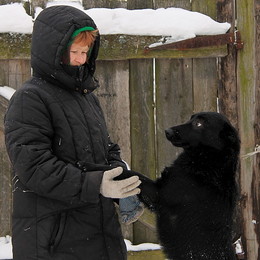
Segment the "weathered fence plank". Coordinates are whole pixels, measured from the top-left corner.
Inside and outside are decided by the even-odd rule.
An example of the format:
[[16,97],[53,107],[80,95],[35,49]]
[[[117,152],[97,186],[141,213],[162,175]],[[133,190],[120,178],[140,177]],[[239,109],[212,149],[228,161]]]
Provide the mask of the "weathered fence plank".
[[0,58],[3,59],[28,59],[31,57],[30,56],[31,34],[27,34],[9,33],[0,33]]
[[11,233],[11,218],[12,206],[11,177],[11,173],[9,160],[6,152],[3,131],[4,131],[3,126],[3,119],[8,103],[6,99],[1,96],[0,97],[0,189],[1,193],[0,198],[0,236],[10,235]]
[[[120,60],[124,59],[155,58],[175,58],[220,57],[227,56],[227,45],[215,46],[182,50],[157,50],[146,52],[145,47],[153,43],[158,42],[161,36],[149,36],[127,35],[101,35],[101,45],[98,58],[100,60]],[[16,34],[0,33],[0,59],[30,59],[30,51],[31,35],[25,34]]]
[[[193,79],[194,101],[194,112],[207,111],[217,111],[217,94],[218,80],[216,59],[193,59]],[[193,0],[192,3],[192,10],[200,12],[205,14],[215,19],[216,17],[216,5],[215,1],[207,0]]]
[[192,80],[192,59],[157,59],[155,71],[156,71],[156,124],[157,146],[157,175],[159,176],[162,169],[171,163],[176,158],[180,151],[181,150],[175,147],[166,139],[164,130],[172,126],[182,123],[188,120],[193,111]]
[[141,9],[150,8],[154,8],[153,0],[127,0],[127,9]]
[[166,8],[171,7],[182,8],[188,10],[192,9],[191,8],[191,1],[189,0],[155,0],[154,7],[155,9],[160,8]]
[[217,111],[217,91],[218,83],[216,65],[216,59],[212,58],[213,59],[193,59],[193,81],[194,103],[194,107],[193,112],[209,111]]
[[[256,63],[255,69],[256,67],[255,90],[255,108],[254,115],[255,113],[254,123],[255,143],[258,144],[258,149],[260,146],[260,86],[260,47],[260,36],[259,38],[260,32],[260,2],[255,0],[254,4],[256,29],[255,32],[257,37],[255,39],[255,47],[256,53],[255,57]],[[260,259],[260,223],[260,186],[260,154],[256,154],[255,157],[253,173],[253,182],[254,184],[252,188],[252,193],[254,194],[253,217],[259,222],[255,226],[255,230],[257,238],[258,244],[258,260]]]
[[3,5],[17,2],[21,2],[21,0],[1,0],[0,5]]
[[95,91],[95,92],[99,99],[104,110],[107,124],[112,141],[116,140],[116,142],[120,145],[122,154],[122,158],[131,165],[130,133],[130,110],[129,87],[129,63],[126,59],[121,61],[97,61],[97,68],[96,75],[100,83],[100,88]]
[[[97,64],[96,76],[98,79],[100,84],[100,88],[95,91],[95,92],[98,97],[104,112],[105,117],[110,136],[112,141],[118,143],[121,149],[121,154],[122,158],[131,166],[131,155],[130,132],[130,109],[129,86],[129,63],[126,59],[121,61],[98,61]],[[133,225],[121,225],[123,232],[125,238],[133,241]]]
[[200,12],[209,16],[213,19],[216,19],[217,14],[216,7],[216,1],[208,0],[193,0],[191,1],[192,5],[192,11],[196,11]]
[[14,88],[14,89],[18,89],[24,82],[30,78],[31,72],[30,61],[28,60],[10,60],[9,63],[9,82],[8,86]]
[[[259,67],[255,66],[260,64],[256,59],[259,55],[259,49],[256,49],[256,38],[259,37],[259,32],[256,28],[256,19],[260,19],[252,11],[257,7],[259,11],[259,7],[254,0],[248,0],[247,2],[241,1],[237,5],[237,25],[243,37],[245,43],[242,51],[238,52],[237,61],[237,67],[239,99],[239,125],[241,141],[241,155],[245,155],[252,152],[260,140],[255,138],[255,125],[259,124],[259,117],[257,118],[255,113],[256,109],[255,96],[259,87],[256,83],[259,83],[257,73],[259,73]],[[248,260],[260,260],[260,249],[259,244],[260,240],[259,227],[260,216],[259,201],[259,182],[255,182],[259,179],[259,165],[255,164],[260,161],[256,159],[256,155],[246,157],[241,159],[241,191],[244,199],[242,208],[243,218],[243,236],[242,236]]]
[[[130,101],[131,108],[130,112],[131,128],[131,134],[132,168],[154,179],[156,170],[155,153],[154,113],[153,94],[153,65],[152,60],[149,60],[134,60],[130,61]],[[146,226],[146,219],[142,222],[136,223],[134,225],[136,232],[134,232],[134,241],[137,243],[147,240],[150,242],[156,242],[157,240],[156,233]],[[150,221],[154,224],[154,220]],[[154,218],[152,217],[148,219]]]
[[82,0],[82,4],[84,8],[84,9],[97,8],[126,8],[127,6],[127,1],[121,0]]
[[9,72],[8,74],[9,70],[9,61],[7,60],[0,60],[0,86],[3,86],[8,84],[9,82],[8,78]]
[[[228,48],[228,55],[218,60],[219,72],[219,76],[220,82],[218,90],[219,104],[219,111],[227,116],[230,120],[233,125],[238,129],[238,122],[237,91],[237,74],[236,70],[237,50],[235,46],[229,45]],[[224,1],[218,0],[217,3],[217,13],[218,21],[223,22],[229,22],[231,25],[231,30],[234,31],[235,18],[234,11],[235,9],[233,5],[235,1],[231,0]]]
[[152,60],[134,60],[130,62],[130,86],[131,108],[131,147],[133,152],[132,155],[132,168],[143,173],[152,178],[155,178],[155,163],[154,156],[155,146],[154,123],[154,114],[153,91],[153,67]]
[[29,79],[31,73],[30,62],[29,60],[18,59],[15,59],[11,60],[0,60],[0,85],[3,86],[5,85],[11,87],[15,89],[17,89],[28,79]]
[[[219,83],[218,90],[219,112],[227,116],[235,128],[238,129],[238,99],[237,76],[237,50],[235,45],[228,45],[228,55],[218,60]],[[233,0],[225,0],[227,1],[217,0],[217,20],[220,22],[228,22],[232,25],[230,31],[235,31],[235,20],[236,18],[234,2]],[[241,236],[242,230],[242,215],[240,199],[239,199],[237,204],[236,211],[234,218],[234,240]],[[240,168],[237,171],[237,182],[240,187]]]

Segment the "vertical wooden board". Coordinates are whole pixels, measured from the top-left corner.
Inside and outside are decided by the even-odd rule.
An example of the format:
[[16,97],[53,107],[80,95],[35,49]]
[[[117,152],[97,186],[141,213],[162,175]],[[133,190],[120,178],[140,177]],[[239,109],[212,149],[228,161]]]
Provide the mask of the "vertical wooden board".
[[171,163],[177,156],[182,149],[174,147],[166,138],[164,130],[172,126],[185,122],[189,119],[193,111],[192,81],[192,59],[157,59],[155,68],[156,74],[156,124],[157,146],[157,172],[160,173],[163,168]]
[[10,164],[9,161],[5,147],[4,138],[3,132],[0,129],[0,189],[1,193],[0,200],[0,237],[2,236],[11,235],[11,221],[12,201],[11,180],[12,179],[11,174]]
[[127,4],[127,1],[121,0],[82,0],[82,4],[84,8],[84,9],[97,8],[126,8]]
[[191,1],[192,5],[192,11],[195,11],[200,12],[209,16],[213,19],[215,20],[217,16],[217,14],[216,1],[208,0],[193,0]]
[[162,251],[163,250],[146,250],[144,251],[130,251],[129,250],[127,259],[130,260],[148,260],[146,259],[153,260],[165,260],[166,258],[166,257]]
[[[219,104],[219,108],[220,112],[226,115],[230,120],[232,124],[238,129],[238,118],[237,95],[237,78],[236,71],[237,51],[235,47],[236,46],[228,45],[228,56],[218,59],[219,74],[220,72],[219,81],[220,79],[218,90]],[[225,1],[221,0],[217,0],[217,20],[220,22],[227,22],[231,23],[231,31],[235,30],[234,29],[235,21],[235,8],[233,0],[227,0]]]
[[128,61],[97,61],[97,67],[96,76],[100,83],[100,88],[95,91],[95,92],[98,97],[103,108],[109,132],[112,141],[119,144],[121,151],[122,158],[130,164],[131,164],[130,139],[130,115],[129,92],[129,66]]
[[[244,155],[254,151],[256,145],[260,141],[255,139],[255,123],[259,122],[259,118],[256,118],[256,90],[259,86],[256,81],[259,66],[257,59],[259,50],[256,51],[256,40],[259,36],[259,32],[256,31],[256,19],[259,19],[252,10],[255,10],[256,4],[255,6],[256,1],[250,0],[246,1],[237,1],[237,25],[243,37],[244,45],[243,49],[238,52],[237,67],[237,77],[239,104],[239,124],[241,143],[241,155]],[[251,260],[260,260],[260,249],[259,245],[260,241],[256,226],[259,225],[259,215],[255,216],[255,212],[259,212],[259,208],[256,210],[259,200],[259,183],[254,182],[259,179],[259,165],[255,165],[258,161],[255,155],[241,160],[241,192],[244,196],[243,213],[243,233],[242,237],[246,251],[246,259]],[[253,170],[257,168],[257,172]]]
[[150,8],[154,8],[154,4],[153,2],[155,1],[151,0],[127,0],[127,9],[141,9]]
[[7,60],[0,60],[0,86],[8,86],[9,82],[9,61]]
[[0,3],[0,5],[4,5],[13,3],[17,2],[21,2],[21,0],[1,0]]
[[45,8],[48,1],[49,2],[51,1],[49,0],[32,0],[31,2],[34,7],[38,7]]
[[[236,69],[237,63],[237,49],[233,45],[228,45],[228,54],[226,57],[218,58],[219,84],[218,88],[219,108],[219,112],[227,116],[231,122],[234,127],[238,130],[238,102],[237,92],[238,94],[237,85],[237,73]],[[234,31],[235,21],[235,7],[234,5],[235,1],[231,0],[217,0],[217,21],[222,22],[228,22],[232,25],[230,31]],[[242,230],[242,217],[241,204],[237,202],[236,212],[234,215],[234,224],[233,231],[235,237],[241,236]],[[238,168],[236,178],[239,185],[240,183],[240,171]]]
[[216,17],[218,22],[227,22],[231,24],[231,28],[233,32],[233,30],[235,25],[235,5],[234,7],[235,1],[233,0],[224,0],[226,1],[221,0],[217,0],[216,3],[217,13]]
[[136,244],[140,244],[145,242],[148,243],[158,243],[158,239],[157,234],[155,228],[151,229],[152,228],[148,228],[142,223],[138,221],[134,223],[134,243]]
[[[130,89],[131,121],[131,147],[132,169],[142,173],[153,179],[156,178],[155,170],[156,166],[155,157],[154,109],[153,96],[153,63],[151,59],[145,59],[141,60],[130,60]],[[134,243],[146,242],[151,240],[158,241],[154,229],[155,225],[155,221],[151,220],[151,217],[146,216],[146,211],[142,217],[144,219],[143,223],[138,222],[134,224]],[[146,217],[148,217],[150,226],[148,227],[145,220]]]
[[151,178],[155,178],[155,153],[154,118],[153,89],[153,67],[152,60],[148,59],[143,60],[130,60],[130,89],[131,111],[131,134],[132,168],[137,171],[139,171],[144,174]]
[[12,203],[11,180],[11,169],[5,146],[4,137],[4,122],[3,118],[8,105],[8,101],[0,95],[0,193],[1,191],[0,200],[0,237],[2,236],[11,235],[11,215]]
[[[218,87],[216,59],[214,58],[209,58],[207,59],[193,59],[193,78],[194,100],[194,112],[203,111],[217,111],[217,85]],[[216,19],[217,10],[216,9],[216,1],[208,0],[192,0],[192,11],[200,12],[209,16],[214,19]]]
[[217,73],[216,58],[207,58],[205,59],[193,59],[193,82],[194,104],[194,112],[209,111],[217,111],[217,92],[218,82]]
[[17,89],[22,86],[23,83],[30,78],[31,74],[31,71],[30,60],[24,60],[20,59],[22,60],[9,60],[9,87],[11,87],[15,89]]
[[234,127],[238,130],[238,120],[237,87],[236,63],[237,52],[234,47],[228,46],[228,51],[229,55],[223,58],[219,59],[218,65],[220,74],[219,81],[218,89],[219,107],[220,112],[228,117]]
[[192,9],[191,8],[191,1],[189,0],[155,0],[155,5],[154,7],[155,9],[160,8],[166,8],[170,7],[181,8],[188,10]]
[[[256,68],[255,91],[256,102],[255,105],[254,131],[255,135],[255,143],[260,145],[260,1],[255,1],[256,32],[255,51]],[[260,154],[255,155],[254,167],[253,178],[253,182],[252,193],[254,194],[253,215],[254,219],[258,219],[258,222],[260,222]],[[260,258],[260,224],[254,226],[255,228],[257,237],[258,245],[258,258]]]

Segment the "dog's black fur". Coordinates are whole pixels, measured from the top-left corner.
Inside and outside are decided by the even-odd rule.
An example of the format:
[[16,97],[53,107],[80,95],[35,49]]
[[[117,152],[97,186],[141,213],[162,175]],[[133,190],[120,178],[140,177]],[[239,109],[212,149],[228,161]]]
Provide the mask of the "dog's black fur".
[[170,167],[166,167],[163,171],[160,178],[154,181],[138,173],[131,171],[124,171],[117,179],[122,179],[134,175],[138,175],[142,181],[140,198],[150,210],[154,211],[157,217],[157,228],[161,244],[165,253],[169,259],[178,260],[235,260],[235,254],[232,245],[232,220],[237,194],[235,177],[240,145],[239,138],[237,132],[225,116],[214,112],[203,112],[193,115],[187,123],[170,128],[165,131],[167,139],[175,146],[182,147],[183,151]]

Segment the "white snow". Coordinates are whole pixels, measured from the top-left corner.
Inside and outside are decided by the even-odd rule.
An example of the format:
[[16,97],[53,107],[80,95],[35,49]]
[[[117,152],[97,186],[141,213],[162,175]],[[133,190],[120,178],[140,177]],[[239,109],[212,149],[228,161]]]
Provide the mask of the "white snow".
[[12,88],[7,86],[0,86],[0,95],[7,99],[7,100],[11,100],[10,99],[14,93],[15,91],[16,90]]
[[[12,250],[11,237],[9,236],[5,236],[7,237],[0,237],[0,259],[12,259]],[[145,243],[137,245],[133,245],[129,240],[126,239],[124,240],[127,248],[127,251],[137,251],[156,250],[160,250],[161,248],[162,247],[158,244],[150,243]],[[244,253],[242,247],[241,239],[238,239],[235,243],[236,253],[239,255],[243,255]]]
[[27,33],[31,33],[32,29],[32,20],[31,16],[27,15],[24,8],[22,4],[18,3],[14,3],[14,4],[5,5],[1,5],[0,8],[0,32],[12,32]]
[[[171,36],[170,41],[177,41],[195,37],[198,35],[213,35],[226,33],[230,27],[230,23],[220,23],[215,21],[208,16],[201,13],[186,10],[179,8],[160,8],[155,10],[151,9],[128,10],[123,8],[107,9],[109,8],[95,8],[84,10],[82,6],[79,2],[55,1],[47,4],[47,7],[59,4],[63,4],[70,5],[82,10],[92,17],[99,29],[100,33],[104,35],[109,34],[147,35],[160,36]],[[28,33],[29,35],[32,31],[33,25],[33,19],[28,15],[26,13],[21,3],[14,3],[7,5],[0,5],[0,32]],[[36,11],[36,17],[43,9],[37,6]]]
[[161,246],[159,244],[149,243],[144,243],[137,245],[133,245],[130,240],[125,239],[125,243],[127,248],[127,251],[138,251],[153,250],[157,250],[161,249]]
[[[12,250],[11,237],[9,236],[5,236],[7,237],[0,237],[0,259],[12,259]],[[128,240],[125,239],[125,243],[127,248],[127,251],[135,251],[152,250],[156,250],[161,249],[161,246],[157,244],[149,243],[145,243],[138,245],[132,245],[132,243]]]
[[7,237],[0,237],[0,259],[12,259],[12,254],[11,237],[9,236],[5,236]]

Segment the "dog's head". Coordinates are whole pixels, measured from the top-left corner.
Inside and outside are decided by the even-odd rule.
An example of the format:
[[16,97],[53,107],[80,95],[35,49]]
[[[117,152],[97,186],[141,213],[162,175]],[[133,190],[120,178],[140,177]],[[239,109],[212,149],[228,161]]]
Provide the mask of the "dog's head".
[[236,130],[231,124],[227,118],[223,115],[215,112],[203,112],[192,115],[190,120],[187,123],[169,128],[165,132],[167,139],[175,146],[184,148],[185,150],[190,149],[198,149],[203,148],[204,152],[208,148],[217,150],[222,151],[226,148],[231,148],[238,152],[240,143],[238,135]]

